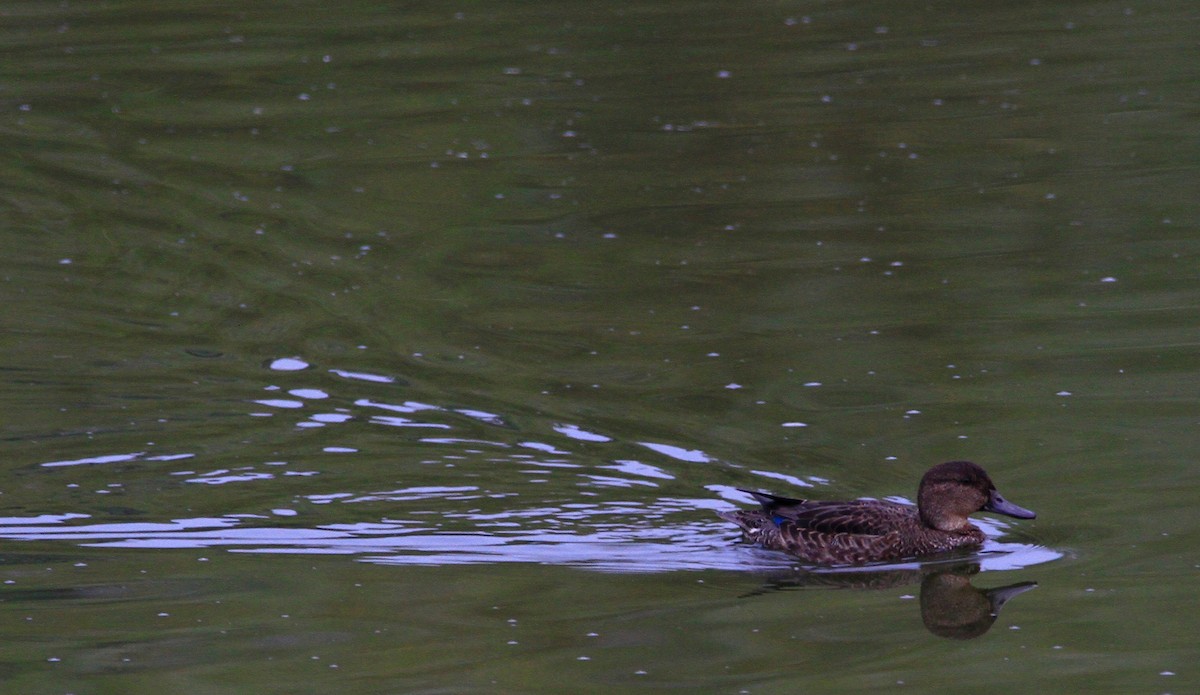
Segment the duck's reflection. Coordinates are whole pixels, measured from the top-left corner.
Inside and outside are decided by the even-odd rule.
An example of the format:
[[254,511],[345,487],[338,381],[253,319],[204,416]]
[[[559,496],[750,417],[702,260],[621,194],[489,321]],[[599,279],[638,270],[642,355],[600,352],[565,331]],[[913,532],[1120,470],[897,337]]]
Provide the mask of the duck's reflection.
[[988,589],[977,588],[970,581],[981,569],[976,562],[904,570],[833,572],[810,572],[801,570],[769,576],[764,588],[768,590],[813,586],[821,586],[863,589],[886,589],[920,583],[920,610],[924,625],[933,635],[953,639],[973,639],[987,632],[996,620],[1003,605],[1016,596],[1037,586],[1036,582],[1026,581]]
[[922,620],[929,631],[938,636],[954,639],[972,639],[988,631],[998,616],[1003,605],[1016,596],[1037,586],[1036,582],[1026,581],[988,589],[981,589],[972,585],[969,577],[979,570],[976,565],[974,572],[960,574],[952,571],[940,571],[927,574],[921,582],[920,601]]

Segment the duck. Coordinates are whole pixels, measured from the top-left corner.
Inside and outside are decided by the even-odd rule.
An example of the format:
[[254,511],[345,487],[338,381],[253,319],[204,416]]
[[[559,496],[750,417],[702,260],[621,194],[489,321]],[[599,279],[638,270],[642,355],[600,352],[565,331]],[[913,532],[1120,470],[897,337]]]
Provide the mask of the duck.
[[983,467],[969,461],[951,461],[931,467],[920,480],[916,506],[876,500],[828,501],[798,499],[738,488],[759,502],[761,509],[718,512],[719,516],[737,525],[746,540],[768,549],[787,552],[807,563],[825,566],[860,565],[928,556],[963,548],[974,548],[982,545],[986,535],[968,519],[975,512],[992,512],[1019,519],[1035,519],[1037,514],[1004,499]]

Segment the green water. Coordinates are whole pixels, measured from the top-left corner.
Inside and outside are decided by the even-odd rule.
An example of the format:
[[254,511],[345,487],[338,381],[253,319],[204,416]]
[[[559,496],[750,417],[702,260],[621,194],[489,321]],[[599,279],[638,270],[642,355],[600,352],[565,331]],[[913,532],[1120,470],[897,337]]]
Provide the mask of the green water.
[[[1185,693],[1200,690],[1193,609],[1200,563],[1194,435],[1200,420],[1200,234],[1194,10],[1191,3],[755,3],[193,4],[29,2],[0,10],[0,629],[3,690],[22,693],[447,692],[1040,692]],[[866,578],[803,574],[784,557],[744,547],[713,511],[747,503],[736,486],[814,497],[912,497],[929,464],[962,457],[983,463],[1008,498],[1039,513],[1037,521],[986,520],[989,543],[937,592],[939,565]],[[988,589],[1032,582],[994,618],[970,612]]]

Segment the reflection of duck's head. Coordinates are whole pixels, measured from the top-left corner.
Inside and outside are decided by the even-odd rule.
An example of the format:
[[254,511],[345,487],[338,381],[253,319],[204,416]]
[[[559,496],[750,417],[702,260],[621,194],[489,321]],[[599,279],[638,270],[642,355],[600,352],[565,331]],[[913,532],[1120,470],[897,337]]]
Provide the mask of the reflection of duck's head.
[[1036,582],[1023,582],[997,588],[982,590],[973,586],[970,581],[970,574],[952,571],[930,573],[922,581],[920,597],[922,619],[928,631],[939,636],[954,639],[969,639],[977,637],[988,631],[996,619],[1003,604],[1012,598],[1037,586]]
[[1024,519],[1036,518],[1035,513],[1005,500],[999,493],[987,473],[979,465],[966,461],[953,461],[933,466],[922,478],[918,492],[918,507],[921,520],[926,526],[942,531],[953,532],[962,530],[970,526],[969,514],[980,511],[988,511]]

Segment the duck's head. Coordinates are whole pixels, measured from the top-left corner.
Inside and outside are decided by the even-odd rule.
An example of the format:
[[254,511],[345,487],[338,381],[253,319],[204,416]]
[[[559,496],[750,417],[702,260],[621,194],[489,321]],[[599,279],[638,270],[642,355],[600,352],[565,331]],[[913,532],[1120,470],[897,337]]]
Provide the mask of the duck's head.
[[969,526],[968,515],[978,511],[988,511],[1023,519],[1031,519],[1037,517],[1034,512],[1009,502],[1002,497],[985,471],[978,465],[965,461],[952,461],[934,466],[922,478],[918,492],[918,508],[921,519],[927,526],[950,532],[961,530]]

